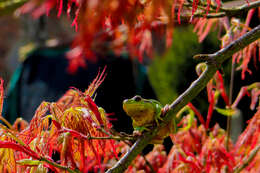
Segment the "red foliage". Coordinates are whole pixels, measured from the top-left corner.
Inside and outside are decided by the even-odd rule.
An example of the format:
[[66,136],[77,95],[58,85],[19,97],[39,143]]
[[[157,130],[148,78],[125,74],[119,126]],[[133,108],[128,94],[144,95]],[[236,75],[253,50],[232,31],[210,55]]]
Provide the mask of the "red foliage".
[[37,153],[32,150],[29,148],[25,146],[22,146],[13,142],[4,141],[0,141],[0,148],[8,148],[13,149],[13,150],[22,152],[26,154],[34,159],[38,159],[39,160],[40,158]]
[[[207,129],[209,128],[209,124],[213,114],[214,108],[217,103],[219,98],[219,94],[220,94],[224,101],[227,107],[230,107],[229,99],[226,93],[224,83],[223,78],[220,72],[218,71],[217,71],[213,78],[208,82],[207,87],[207,92],[209,105],[208,110],[206,123],[203,118],[193,105],[191,105],[191,103],[188,104],[198,117],[200,121],[206,128]],[[197,74],[199,75],[203,74],[202,73],[205,69],[205,63],[201,63],[197,65],[196,70]]]
[[[66,166],[73,170],[74,169],[78,169],[83,172],[94,171],[100,170],[102,172],[107,168],[106,164],[117,157],[116,145],[118,144],[109,139],[109,130],[111,126],[107,119],[104,111],[99,109],[92,99],[97,87],[101,84],[104,79],[104,71],[100,74],[99,74],[84,93],[74,89],[69,90],[57,103],[53,103],[43,102],[37,109],[33,118],[26,128],[22,126],[18,129],[8,129],[1,125],[1,133],[5,132],[0,141],[0,153],[3,154],[4,148],[15,150],[11,154],[15,160],[21,160],[21,163],[27,162],[21,166],[17,167],[21,170],[17,172],[22,172],[28,169],[33,171],[32,162],[23,160],[31,157],[36,160],[40,160],[44,159],[50,161],[45,163],[44,166],[54,170],[60,169],[49,163],[49,162],[54,162],[51,158],[53,157],[53,153],[60,153],[60,166]],[[26,125],[23,121],[18,119],[15,124],[22,123],[21,125]],[[107,138],[103,140],[95,139],[100,137]],[[0,166],[2,162],[0,158]]]
[[[127,49],[133,57],[138,57],[141,62],[144,54],[152,57],[154,52],[153,50],[154,46],[152,40],[152,32],[159,34],[158,39],[165,35],[167,36],[166,41],[168,47],[171,43],[172,31],[176,18],[181,23],[181,16],[185,18],[186,13],[189,8],[183,5],[187,1],[181,0],[174,0],[173,2],[165,0],[158,1],[156,0],[149,0],[145,1],[129,0],[122,1],[118,0],[106,0],[102,1],[94,0],[68,0],[66,10],[69,16],[73,13],[74,18],[71,26],[75,26],[79,33],[74,42],[72,51],[68,55],[70,62],[69,71],[74,72],[79,67],[85,67],[84,57],[95,62],[96,58],[95,52],[101,53],[111,49],[118,53]],[[65,5],[63,0],[31,0],[20,8],[18,13],[30,13],[36,18],[45,13],[48,15],[51,9],[56,9],[58,12],[58,18],[61,14]],[[193,0],[191,4],[192,7],[190,19],[192,22],[195,13],[197,10],[199,5],[205,8],[207,14],[212,0],[207,0],[206,5],[197,0]],[[211,26],[214,22],[209,22],[209,24],[200,40],[203,40],[212,26]],[[217,11],[220,7],[220,1],[217,1]],[[177,18],[175,14],[176,9],[178,12]],[[205,19],[205,23],[209,21]]]
[[[251,96],[251,100],[250,109],[253,110],[254,110],[258,100],[258,98],[260,94],[260,83],[258,82],[256,82],[250,85],[246,86],[245,86],[241,88],[239,93],[238,93],[237,97],[232,105],[232,108],[236,108],[240,101],[245,95],[250,96]],[[251,94],[249,93],[251,90]]]
[[193,106],[192,103],[188,103],[188,105],[197,116],[201,124],[203,124],[206,128],[206,124],[203,117],[200,112],[196,109],[197,108]]
[[[48,168],[55,172],[59,172],[63,169],[78,170],[82,172],[103,172],[112,166],[117,159],[119,154],[123,155],[129,147],[125,144],[112,140],[111,125],[104,110],[96,105],[93,98],[96,90],[104,80],[105,75],[104,71],[98,75],[84,93],[74,88],[69,90],[55,103],[42,102],[36,111],[32,120],[29,124],[19,119],[9,128],[1,124],[0,129],[0,168],[2,172],[9,172],[13,169],[17,172],[37,172],[41,170],[46,172]],[[180,22],[187,12],[191,12],[189,20],[195,24],[194,31],[199,35],[199,42],[203,41],[215,25],[224,30],[225,35],[221,37],[222,48],[250,30],[249,26],[256,9],[249,9],[245,24],[236,19],[221,18],[217,19],[195,18],[197,12],[205,12],[205,15],[214,14],[211,9],[212,1],[203,2],[198,0],[189,1],[181,0],[168,1],[149,0],[145,1],[129,0],[68,0],[66,9],[69,16],[73,13],[74,17],[72,24],[79,32],[68,55],[70,62],[68,70],[73,73],[80,67],[86,67],[85,58],[96,62],[96,52],[101,53],[113,49],[117,54],[127,49],[133,57],[138,57],[142,62],[145,54],[152,58],[154,46],[152,41],[153,32],[159,38],[166,35],[167,47],[171,42],[172,33],[175,18]],[[260,172],[260,152],[252,153],[260,146],[260,114],[259,109],[250,121],[246,129],[234,145],[228,140],[228,151],[225,145],[226,132],[217,125],[209,129],[209,124],[220,95],[229,109],[234,109],[245,94],[251,93],[251,109],[255,108],[260,92],[258,82],[242,88],[237,98],[230,108],[231,104],[227,95],[221,73],[217,72],[214,77],[207,85],[207,91],[209,105],[206,122],[196,108],[190,102],[189,107],[198,117],[202,125],[198,126],[196,120],[192,123],[190,129],[182,128],[170,137],[174,144],[168,156],[161,145],[157,145],[151,152],[144,157],[139,155],[126,172],[169,172],[222,172],[227,168],[230,173],[245,165],[244,172]],[[31,0],[19,9],[19,13],[30,13],[36,18],[44,14],[48,15],[51,9],[57,9],[59,18],[62,13],[65,0]],[[257,61],[256,55],[260,43],[256,41],[239,52],[233,55],[233,62],[239,65],[238,69],[242,69],[242,80],[246,72],[251,73],[247,66],[251,60]],[[3,81],[0,77],[0,116],[2,112],[4,94]],[[216,0],[216,13],[221,7],[221,0]],[[59,154],[58,162],[53,160],[54,152]],[[188,122],[188,116],[178,124],[184,124]],[[191,8],[185,6],[189,3]],[[251,158],[250,163],[246,161]],[[178,12],[177,17],[174,12]],[[204,70],[202,65],[200,70]]]
[[[252,28],[249,27],[250,21],[251,23],[252,18],[256,11],[256,9],[252,9],[248,11],[248,15],[244,24],[238,19],[234,18],[232,18],[230,22],[227,17],[219,18],[221,19],[213,18],[214,19],[199,18],[194,21],[195,25],[194,30],[198,34],[199,38],[199,42],[202,42],[210,32],[210,31],[215,29],[217,27],[213,27],[213,25],[218,25],[220,30],[220,33],[223,29],[227,33],[222,37],[220,39],[222,43],[222,44],[221,48],[225,47],[233,41],[244,34]],[[257,60],[257,49],[259,49],[259,41],[255,41],[246,47],[242,50],[238,52],[233,55],[233,62],[239,65],[239,67],[237,67],[237,70],[242,70],[241,77],[243,79],[245,79],[245,75],[247,71],[250,74],[252,74],[251,70],[247,68],[249,63],[253,58],[254,64],[256,64]],[[260,59],[258,59],[259,62],[260,60]]]
[[[102,1],[94,0],[67,0],[66,12],[68,16],[73,15],[74,17],[72,24],[79,32],[75,39],[72,49],[68,54],[70,62],[68,70],[73,73],[80,67],[86,67],[85,58],[96,62],[96,53],[103,53],[111,49],[118,53],[128,50],[132,57],[137,57],[142,63],[144,54],[153,57],[154,49],[152,38],[152,33],[159,34],[156,39],[160,39],[166,34],[166,44],[168,47],[171,43],[173,28],[176,18],[180,24],[182,17],[187,17],[187,13],[190,11],[190,21],[195,24],[194,31],[199,35],[199,42],[203,41],[209,33],[209,32],[217,27],[220,28],[220,33],[224,27],[226,33],[221,39],[223,47],[247,32],[250,29],[249,24],[256,9],[250,9],[244,25],[237,19],[232,18],[231,23],[226,17],[220,18],[195,18],[194,14],[198,12],[207,15],[210,13],[214,15],[221,7],[221,0],[214,2],[207,0],[207,3],[197,0],[188,1],[182,0],[174,0],[173,2],[165,0],[158,1],[154,0],[141,1],[133,0],[127,0],[123,1],[117,0],[106,0]],[[48,15],[51,9],[56,9],[58,12],[57,16],[60,17],[65,5],[63,0],[31,0],[19,9],[19,13],[30,13],[36,18],[44,14]],[[242,79],[245,79],[245,72],[252,73],[248,68],[248,64],[252,58],[256,61],[256,55],[258,44],[258,40],[233,56],[233,61],[241,64],[238,69],[242,69]],[[192,8],[184,6],[184,3],[189,4]],[[178,12],[177,17],[174,13]]]
[[216,83],[216,87],[219,91],[224,101],[227,106],[230,106],[229,99],[226,93],[224,83],[223,78],[220,72],[218,71],[217,70]]
[[[217,125],[211,130],[208,136],[205,129],[203,126],[194,126],[188,131],[180,131],[176,134],[171,137],[175,145],[172,148],[168,156],[165,164],[158,171],[163,173],[188,172],[220,172],[224,170],[226,165],[231,173],[234,169],[242,164],[241,160],[248,156],[249,152],[256,148],[260,143],[260,141],[258,137],[260,124],[259,119],[259,110],[250,122],[246,130],[240,137],[235,146],[229,143],[229,151],[226,150],[224,145],[225,141],[225,131]],[[260,165],[256,163],[258,163],[260,154],[257,154],[252,162],[253,166],[249,165],[245,171],[258,172]],[[195,141],[194,134],[198,134]]]
[[[153,171],[158,172],[159,170],[164,164],[167,159],[167,156],[165,151],[164,150],[164,146],[160,144],[156,145],[155,145],[153,150],[145,156],[139,156],[137,157],[131,165],[126,171],[126,173],[134,173],[141,170],[148,173],[151,172],[152,172],[150,167],[147,165],[146,161],[146,159],[149,163],[151,167],[152,165]],[[144,158],[145,157],[145,160]]]
[[[54,103],[43,102],[36,111],[34,117],[26,129],[23,127],[19,129],[16,127],[18,123],[23,123],[23,121],[18,119],[13,127],[15,129],[9,129],[1,125],[0,153],[4,156],[0,160],[1,166],[8,160],[12,166],[7,165],[3,170],[15,169],[17,172],[34,171],[39,169],[48,168],[56,172],[60,172],[63,166],[72,170],[78,169],[82,172],[103,172],[112,166],[118,158],[119,153],[122,157],[130,147],[123,143],[119,143],[110,139],[110,125],[104,112],[100,110],[91,98],[104,79],[104,71],[98,75],[85,92],[82,92],[76,89],[70,89],[58,102]],[[234,145],[229,141],[228,152],[225,146],[226,132],[217,125],[210,130],[199,112],[190,102],[189,106],[196,114],[201,119],[202,125],[198,126],[196,119],[191,125],[189,129],[183,128],[179,129],[176,134],[172,134],[171,138],[174,144],[169,154],[167,155],[162,145],[155,145],[153,150],[144,157],[139,155],[129,167],[126,172],[151,172],[153,171],[162,173],[193,172],[221,172],[227,168],[231,172],[246,164],[247,160],[260,145],[260,140],[259,136],[260,130],[260,114],[259,109],[250,121],[248,126],[238,140]],[[221,73],[217,73],[208,85],[209,101],[214,106],[217,102],[216,92],[225,93],[225,90]],[[243,171],[260,172],[260,155],[258,151]],[[255,83],[246,87],[244,91],[250,90],[255,95],[252,100],[259,95],[259,84]],[[55,162],[52,158],[54,153],[60,153],[59,160]],[[187,115],[181,122],[185,124],[188,119]],[[238,96],[239,100],[234,102],[237,104],[242,97]],[[9,153],[7,158],[4,153]],[[225,94],[221,94],[225,100]],[[45,164],[40,164],[43,160]],[[208,118],[207,123],[209,122],[210,118]],[[235,108],[235,104],[231,105]]]

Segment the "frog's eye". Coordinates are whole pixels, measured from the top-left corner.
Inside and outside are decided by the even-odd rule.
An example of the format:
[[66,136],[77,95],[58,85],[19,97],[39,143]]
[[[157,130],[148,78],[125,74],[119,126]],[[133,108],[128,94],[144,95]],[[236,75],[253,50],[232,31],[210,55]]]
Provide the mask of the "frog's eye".
[[142,99],[142,97],[137,95],[138,96],[136,96],[132,99],[137,102],[141,101]]

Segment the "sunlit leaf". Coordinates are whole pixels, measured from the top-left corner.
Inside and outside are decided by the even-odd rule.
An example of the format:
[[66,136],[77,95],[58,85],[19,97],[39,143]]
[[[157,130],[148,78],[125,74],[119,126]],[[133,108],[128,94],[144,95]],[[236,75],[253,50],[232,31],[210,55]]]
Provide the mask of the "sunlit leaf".
[[5,172],[6,169],[8,171],[11,172],[16,170],[15,156],[15,154],[14,150],[6,148],[0,148],[0,172]]
[[227,109],[229,108],[226,109],[215,107],[216,111],[221,114],[227,116],[232,116],[236,114],[236,110],[234,109]]
[[19,160],[15,162],[17,163],[24,166],[37,166],[41,164],[41,161],[37,160],[25,159],[21,159],[23,160]]
[[29,0],[1,0],[0,3],[0,16],[5,15],[11,14],[13,12],[18,8],[20,7]]

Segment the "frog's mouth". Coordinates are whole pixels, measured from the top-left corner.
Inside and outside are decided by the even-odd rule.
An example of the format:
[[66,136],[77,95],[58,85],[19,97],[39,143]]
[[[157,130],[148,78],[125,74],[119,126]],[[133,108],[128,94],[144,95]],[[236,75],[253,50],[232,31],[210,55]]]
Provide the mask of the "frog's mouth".
[[123,107],[124,111],[131,117],[136,118],[138,118],[136,119],[146,117],[146,115],[150,115],[154,114],[153,109],[150,109],[146,107],[147,106],[140,104],[136,104],[133,103],[129,104],[124,104]]
[[133,112],[135,114],[139,112],[142,112],[146,110],[148,108],[145,108],[145,106],[141,104],[130,103],[128,104],[123,104],[123,107],[124,111],[128,113],[129,112]]

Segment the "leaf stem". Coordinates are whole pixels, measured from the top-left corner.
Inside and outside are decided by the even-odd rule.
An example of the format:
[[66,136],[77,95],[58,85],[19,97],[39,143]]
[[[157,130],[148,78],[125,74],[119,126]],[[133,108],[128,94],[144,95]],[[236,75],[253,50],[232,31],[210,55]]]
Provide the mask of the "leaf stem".
[[73,170],[68,167],[60,165],[61,164],[57,164],[57,163],[50,160],[44,157],[41,157],[40,160],[45,162],[55,167],[69,172],[70,173],[79,173],[81,172],[77,170]]
[[[232,100],[233,93],[234,81],[234,79],[235,67],[236,63],[232,61],[231,74],[230,82],[229,95],[229,108],[231,108],[233,98]],[[226,131],[227,135],[226,137],[225,146],[228,152],[229,150],[229,142],[231,130],[231,124],[232,116],[228,116],[227,119],[227,124]]]
[[2,116],[0,116],[0,121],[1,121],[5,122],[3,123],[6,124],[9,129],[13,129],[12,125]]

